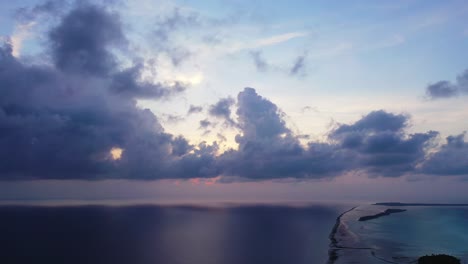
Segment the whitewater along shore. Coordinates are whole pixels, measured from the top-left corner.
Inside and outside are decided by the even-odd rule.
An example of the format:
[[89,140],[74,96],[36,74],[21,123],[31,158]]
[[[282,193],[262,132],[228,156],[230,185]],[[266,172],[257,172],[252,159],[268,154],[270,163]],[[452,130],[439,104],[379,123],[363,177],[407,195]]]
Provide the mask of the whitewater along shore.
[[[356,206],[340,214],[337,218],[334,226],[329,236],[330,241],[329,252],[329,259],[327,264],[335,264],[339,257],[339,251],[346,250],[363,250],[369,252],[369,257],[376,259],[381,262],[398,264],[400,262],[396,262],[382,258],[376,255],[375,248],[369,247],[353,247],[341,245],[337,238],[337,234],[340,232],[340,227],[344,224],[342,220],[343,216],[355,210],[358,206]],[[387,209],[386,211],[373,215],[360,217],[360,218],[355,220],[364,221],[378,218],[383,216],[387,216],[393,213],[403,212],[407,210],[401,209]],[[364,218],[366,220],[360,220]]]
[[329,236],[330,242],[329,255],[329,259],[327,263],[328,264],[334,264],[338,258],[338,251],[343,250],[349,249],[354,250],[372,250],[372,248],[362,247],[364,248],[354,247],[347,247],[339,245],[339,241],[336,239],[336,235],[339,230],[341,223],[342,225],[341,219],[344,215],[352,211],[358,207],[356,206],[340,214],[337,218],[334,226]]

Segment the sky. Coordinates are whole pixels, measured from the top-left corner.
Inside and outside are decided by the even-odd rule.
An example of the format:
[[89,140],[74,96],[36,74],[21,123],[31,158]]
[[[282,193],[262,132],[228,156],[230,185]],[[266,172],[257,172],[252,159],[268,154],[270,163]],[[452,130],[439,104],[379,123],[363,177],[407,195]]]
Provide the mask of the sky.
[[468,202],[468,143],[466,139],[468,106],[465,102],[468,94],[468,4],[464,1],[274,1],[246,1],[240,0],[210,1],[129,0],[63,1],[24,0],[0,2],[0,201],[82,200],[93,201],[116,200],[120,201],[139,200],[159,202],[216,201],[361,201]]

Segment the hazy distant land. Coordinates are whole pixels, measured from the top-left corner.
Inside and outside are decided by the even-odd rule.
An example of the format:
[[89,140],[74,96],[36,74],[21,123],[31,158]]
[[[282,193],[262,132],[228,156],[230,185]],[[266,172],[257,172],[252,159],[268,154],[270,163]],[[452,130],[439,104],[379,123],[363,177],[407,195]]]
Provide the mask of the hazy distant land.
[[384,202],[380,203],[376,203],[372,205],[389,206],[468,206],[468,204],[461,204],[443,203],[409,203],[391,202]]

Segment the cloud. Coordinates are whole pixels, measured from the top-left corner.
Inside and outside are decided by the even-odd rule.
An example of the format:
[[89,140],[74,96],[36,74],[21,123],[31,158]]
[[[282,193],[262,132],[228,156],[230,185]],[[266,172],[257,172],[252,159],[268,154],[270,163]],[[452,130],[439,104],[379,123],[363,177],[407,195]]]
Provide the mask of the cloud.
[[169,123],[177,123],[181,122],[185,120],[184,117],[178,115],[170,114],[163,114],[163,117],[165,117],[165,121]]
[[300,113],[305,113],[311,111],[317,113],[319,113],[320,112],[317,107],[307,106],[303,106],[305,107],[302,107],[300,111],[302,112]]
[[[169,97],[183,90],[176,87],[166,87],[139,80],[139,66],[121,69],[110,49],[126,40],[117,16],[100,7],[91,5],[81,5],[67,13],[50,33],[50,50],[54,65],[31,65],[23,63],[12,55],[12,47],[7,42],[0,50],[0,157],[3,161],[0,165],[1,179],[47,178],[62,179],[85,179],[120,178],[153,179],[194,176],[207,177],[212,170],[206,169],[211,161],[209,149],[215,149],[214,145],[190,146],[185,139],[166,133],[155,115],[149,110],[141,109],[136,106],[136,99],[149,97],[155,99]],[[111,150],[122,149],[120,159],[111,159]],[[181,168],[190,168],[183,175]]]
[[224,174],[253,180],[259,180],[271,178],[326,178],[354,172],[373,177],[397,177],[414,173],[420,173],[418,167],[425,161],[427,148],[431,147],[438,133],[433,131],[424,133],[406,134],[405,130],[409,123],[409,116],[389,113],[382,110],[372,112],[351,124],[340,124],[330,132],[328,142],[309,141],[305,147],[299,142],[303,135],[295,135],[286,125],[283,114],[275,104],[257,94],[253,88],[247,88],[239,94],[237,104],[238,126],[241,131],[236,137],[236,141],[239,145],[238,149],[225,152],[220,157],[220,163]]
[[447,136],[445,144],[441,146],[440,150],[431,154],[428,158],[423,164],[420,170],[425,174],[442,175],[468,175],[468,143],[464,140],[466,133],[454,136]]
[[459,92],[459,91],[458,87],[451,84],[450,82],[446,81],[439,81],[439,82],[432,84],[428,85],[426,89],[426,93],[429,98],[434,99],[442,98],[446,98],[458,96]]
[[253,88],[245,88],[237,97],[237,105],[238,125],[241,133],[236,136],[236,141],[239,145],[238,150],[227,151],[221,155],[219,163],[223,170],[223,175],[234,176],[255,180],[278,178],[321,178],[334,176],[348,168],[346,154],[336,149],[334,145],[317,143],[309,143],[308,147],[303,147],[296,136],[287,128],[282,111],[273,103],[257,94]]
[[300,56],[298,56],[295,61],[289,72],[291,76],[292,75],[297,75],[302,74],[300,75],[305,75],[305,69],[306,65],[305,64],[306,54]]
[[425,149],[431,145],[433,139],[439,134],[437,132],[431,131],[425,133],[405,134],[404,130],[408,124],[408,117],[404,115],[397,115],[380,110],[372,112],[353,124],[349,125],[344,124],[339,126],[330,133],[330,138],[337,141],[340,148],[352,151],[353,155],[355,169],[365,171],[368,175],[375,176],[386,176],[391,177],[400,176],[416,170],[417,165],[423,161],[425,157]]
[[243,140],[253,140],[257,138],[278,138],[282,133],[291,133],[286,127],[285,121],[282,119],[283,113],[279,110],[275,104],[257,94],[254,88],[245,88],[238,96],[238,107],[237,112],[239,126],[243,132],[243,135],[236,136],[236,141],[242,145]]
[[119,15],[108,12],[102,8],[92,5],[82,5],[77,7],[65,16],[59,25],[50,32],[51,50],[56,67],[61,70],[76,73],[98,76],[104,76],[109,74],[114,71],[117,65],[116,59],[108,49],[125,45],[127,41],[123,33]]
[[468,95],[468,69],[464,71],[464,72],[457,76],[455,84],[451,82],[445,80],[441,81],[431,84],[426,87],[426,94],[428,98],[433,100],[438,99],[454,97],[461,95]]
[[203,111],[203,107],[201,106],[190,105],[189,109],[187,113],[187,115],[198,113],[202,112]]
[[257,70],[262,72],[268,70],[269,66],[269,65],[263,57],[261,52],[259,51],[251,51],[249,54],[251,57]]
[[226,142],[227,140],[227,139],[223,134],[219,133],[218,132],[217,137],[220,142]]
[[404,115],[397,115],[385,112],[384,110],[377,110],[379,111],[374,111],[365,116],[361,119],[353,124],[352,125],[342,124],[332,132],[331,137],[338,137],[342,135],[346,135],[347,133],[364,131],[365,132],[386,132],[384,131],[398,132],[405,128],[408,122],[408,117]]
[[154,47],[158,49],[160,53],[163,52],[167,54],[170,58],[173,65],[178,66],[185,60],[191,56],[191,52],[187,48],[180,46],[176,46],[173,37],[174,33],[181,29],[189,28],[194,27],[201,26],[201,22],[199,17],[197,13],[191,12],[183,12],[180,8],[175,8],[168,16],[162,17],[158,17],[153,33],[154,41]]
[[177,156],[182,156],[186,154],[190,151],[194,149],[194,146],[189,144],[189,143],[184,137],[180,136],[174,138],[172,146],[172,153]]
[[[118,15],[98,6],[82,3],[58,18],[58,24],[49,31],[48,50],[52,63],[36,64],[26,63],[13,56],[13,47],[8,42],[0,48],[0,169],[1,180],[38,179],[99,179],[116,178],[139,179],[175,179],[229,177],[244,180],[259,180],[284,178],[307,179],[331,178],[350,173],[360,173],[367,176],[395,177],[413,174],[448,175],[468,175],[468,145],[464,140],[464,134],[447,138],[447,142],[438,148],[435,143],[438,133],[434,131],[410,134],[406,132],[411,121],[408,115],[390,113],[383,110],[373,111],[353,123],[336,125],[325,140],[304,142],[308,138],[289,129],[284,114],[279,107],[252,88],[246,88],[235,97],[225,97],[207,108],[209,117],[200,121],[200,127],[207,130],[215,125],[208,118],[218,118],[235,128],[237,147],[221,152],[217,141],[192,144],[182,136],[175,136],[165,131],[158,117],[149,110],[137,107],[137,99],[166,100],[184,91],[186,87],[153,82],[142,77],[144,63],[135,59],[133,65],[121,65],[114,52],[129,43]],[[456,86],[461,93],[468,90],[468,72],[457,77]],[[191,105],[188,114],[201,112],[203,107]],[[227,140],[225,135],[217,134],[220,143]]]
[[15,13],[15,19],[19,21],[24,23],[28,23],[37,20],[40,16],[47,15],[52,15],[59,16],[64,14],[62,12],[68,4],[66,1],[53,0],[49,0],[34,6],[30,8],[24,7],[17,9]]
[[277,35],[270,37],[257,40],[254,44],[254,48],[258,48],[261,47],[274,45],[278,44],[297,38],[308,36],[309,34],[305,32],[291,32],[283,34]]
[[261,51],[255,50],[257,51],[250,51],[249,54],[257,71],[262,72],[266,72],[272,70],[286,74],[290,76],[296,76],[300,75],[302,76],[306,75],[306,65],[305,61],[307,56],[307,54],[300,55],[294,59],[292,66],[277,65],[271,64],[265,59]]
[[168,43],[171,33],[181,28],[188,27],[196,25],[200,23],[198,15],[195,13],[183,13],[179,8],[175,8],[172,13],[165,17],[159,17],[156,23],[156,28],[154,32],[157,38],[163,43]]
[[226,97],[228,98],[221,98],[217,103],[210,106],[208,112],[211,116],[223,119],[224,120],[226,125],[231,126],[236,126],[236,122],[231,118],[231,107],[235,104],[235,100],[230,97]]
[[112,75],[111,79],[110,90],[116,94],[124,97],[145,98],[160,98],[169,97],[175,94],[182,92],[186,89],[182,84],[177,82],[171,86],[165,85],[161,83],[154,83],[147,81],[141,79],[142,72],[143,68],[142,64],[137,64],[129,68],[119,71]]
[[208,129],[209,127],[215,125],[212,122],[207,119],[202,119],[204,120],[200,120],[199,125],[200,123],[200,128],[203,129]]
[[341,124],[331,131],[328,142],[319,142],[311,141],[305,146],[299,143],[303,136],[294,134],[286,125],[283,114],[275,104],[257,94],[253,88],[247,88],[238,95],[237,111],[238,119],[238,126],[241,131],[236,137],[236,141],[239,145],[238,150],[230,150],[221,155],[220,162],[225,174],[255,180],[259,180],[267,178],[317,178],[332,177],[351,172],[360,172],[369,176],[397,177],[417,171],[417,166],[423,162],[426,155],[425,149],[431,145],[433,139],[437,136],[437,132],[430,131],[426,133],[406,134],[404,130],[409,124],[408,116],[389,113],[382,110],[372,112],[352,124]]
[[[149,111],[137,108],[135,100],[143,94],[137,86],[137,67],[88,78],[88,72],[72,71],[55,66],[25,65],[11,55],[11,45],[1,49],[0,80],[1,89],[0,104],[0,158],[4,161],[0,165],[0,171],[3,179],[39,178],[80,179],[122,178],[145,179],[216,177],[220,175],[246,180],[259,180],[283,178],[309,179],[328,178],[356,171],[372,176],[396,177],[413,173],[423,173],[438,174],[443,172],[433,169],[434,164],[445,164],[444,174],[464,173],[465,162],[443,162],[446,152],[463,154],[467,145],[459,138],[450,138],[447,146],[431,155],[428,162],[426,150],[438,133],[430,131],[426,133],[406,134],[405,130],[409,123],[409,116],[389,113],[382,110],[372,112],[351,124],[340,124],[331,131],[327,142],[310,141],[305,146],[299,142],[303,135],[296,135],[287,127],[283,113],[274,103],[259,95],[254,88],[246,88],[238,94],[237,101],[230,97],[221,99],[209,108],[209,114],[235,123],[239,132],[235,138],[238,148],[219,153],[218,142],[191,145],[185,138],[166,133],[155,115]],[[117,92],[113,80],[122,74],[129,82],[123,86],[130,91],[124,96]],[[120,159],[110,159],[112,149],[122,149]],[[213,124],[207,119],[200,121],[201,128],[207,128]],[[236,122],[231,116],[234,105],[236,109]],[[162,98],[163,94],[150,94],[154,98]]]
[[467,68],[464,72],[457,76],[457,84],[460,90],[465,93],[468,93],[468,70]]

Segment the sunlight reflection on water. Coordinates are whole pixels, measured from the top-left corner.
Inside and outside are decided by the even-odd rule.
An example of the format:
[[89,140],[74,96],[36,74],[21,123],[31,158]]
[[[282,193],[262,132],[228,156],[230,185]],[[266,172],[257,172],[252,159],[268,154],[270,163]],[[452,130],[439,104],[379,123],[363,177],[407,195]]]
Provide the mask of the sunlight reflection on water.
[[0,243],[3,250],[0,256],[1,263],[137,263],[217,264],[224,263],[229,264],[296,263],[325,263],[328,257],[328,235],[338,214],[348,206],[340,205],[311,205],[289,206],[284,205],[202,206],[161,206],[150,205],[117,207],[101,206],[75,206],[71,207],[55,206],[50,207],[36,206],[0,206]]

